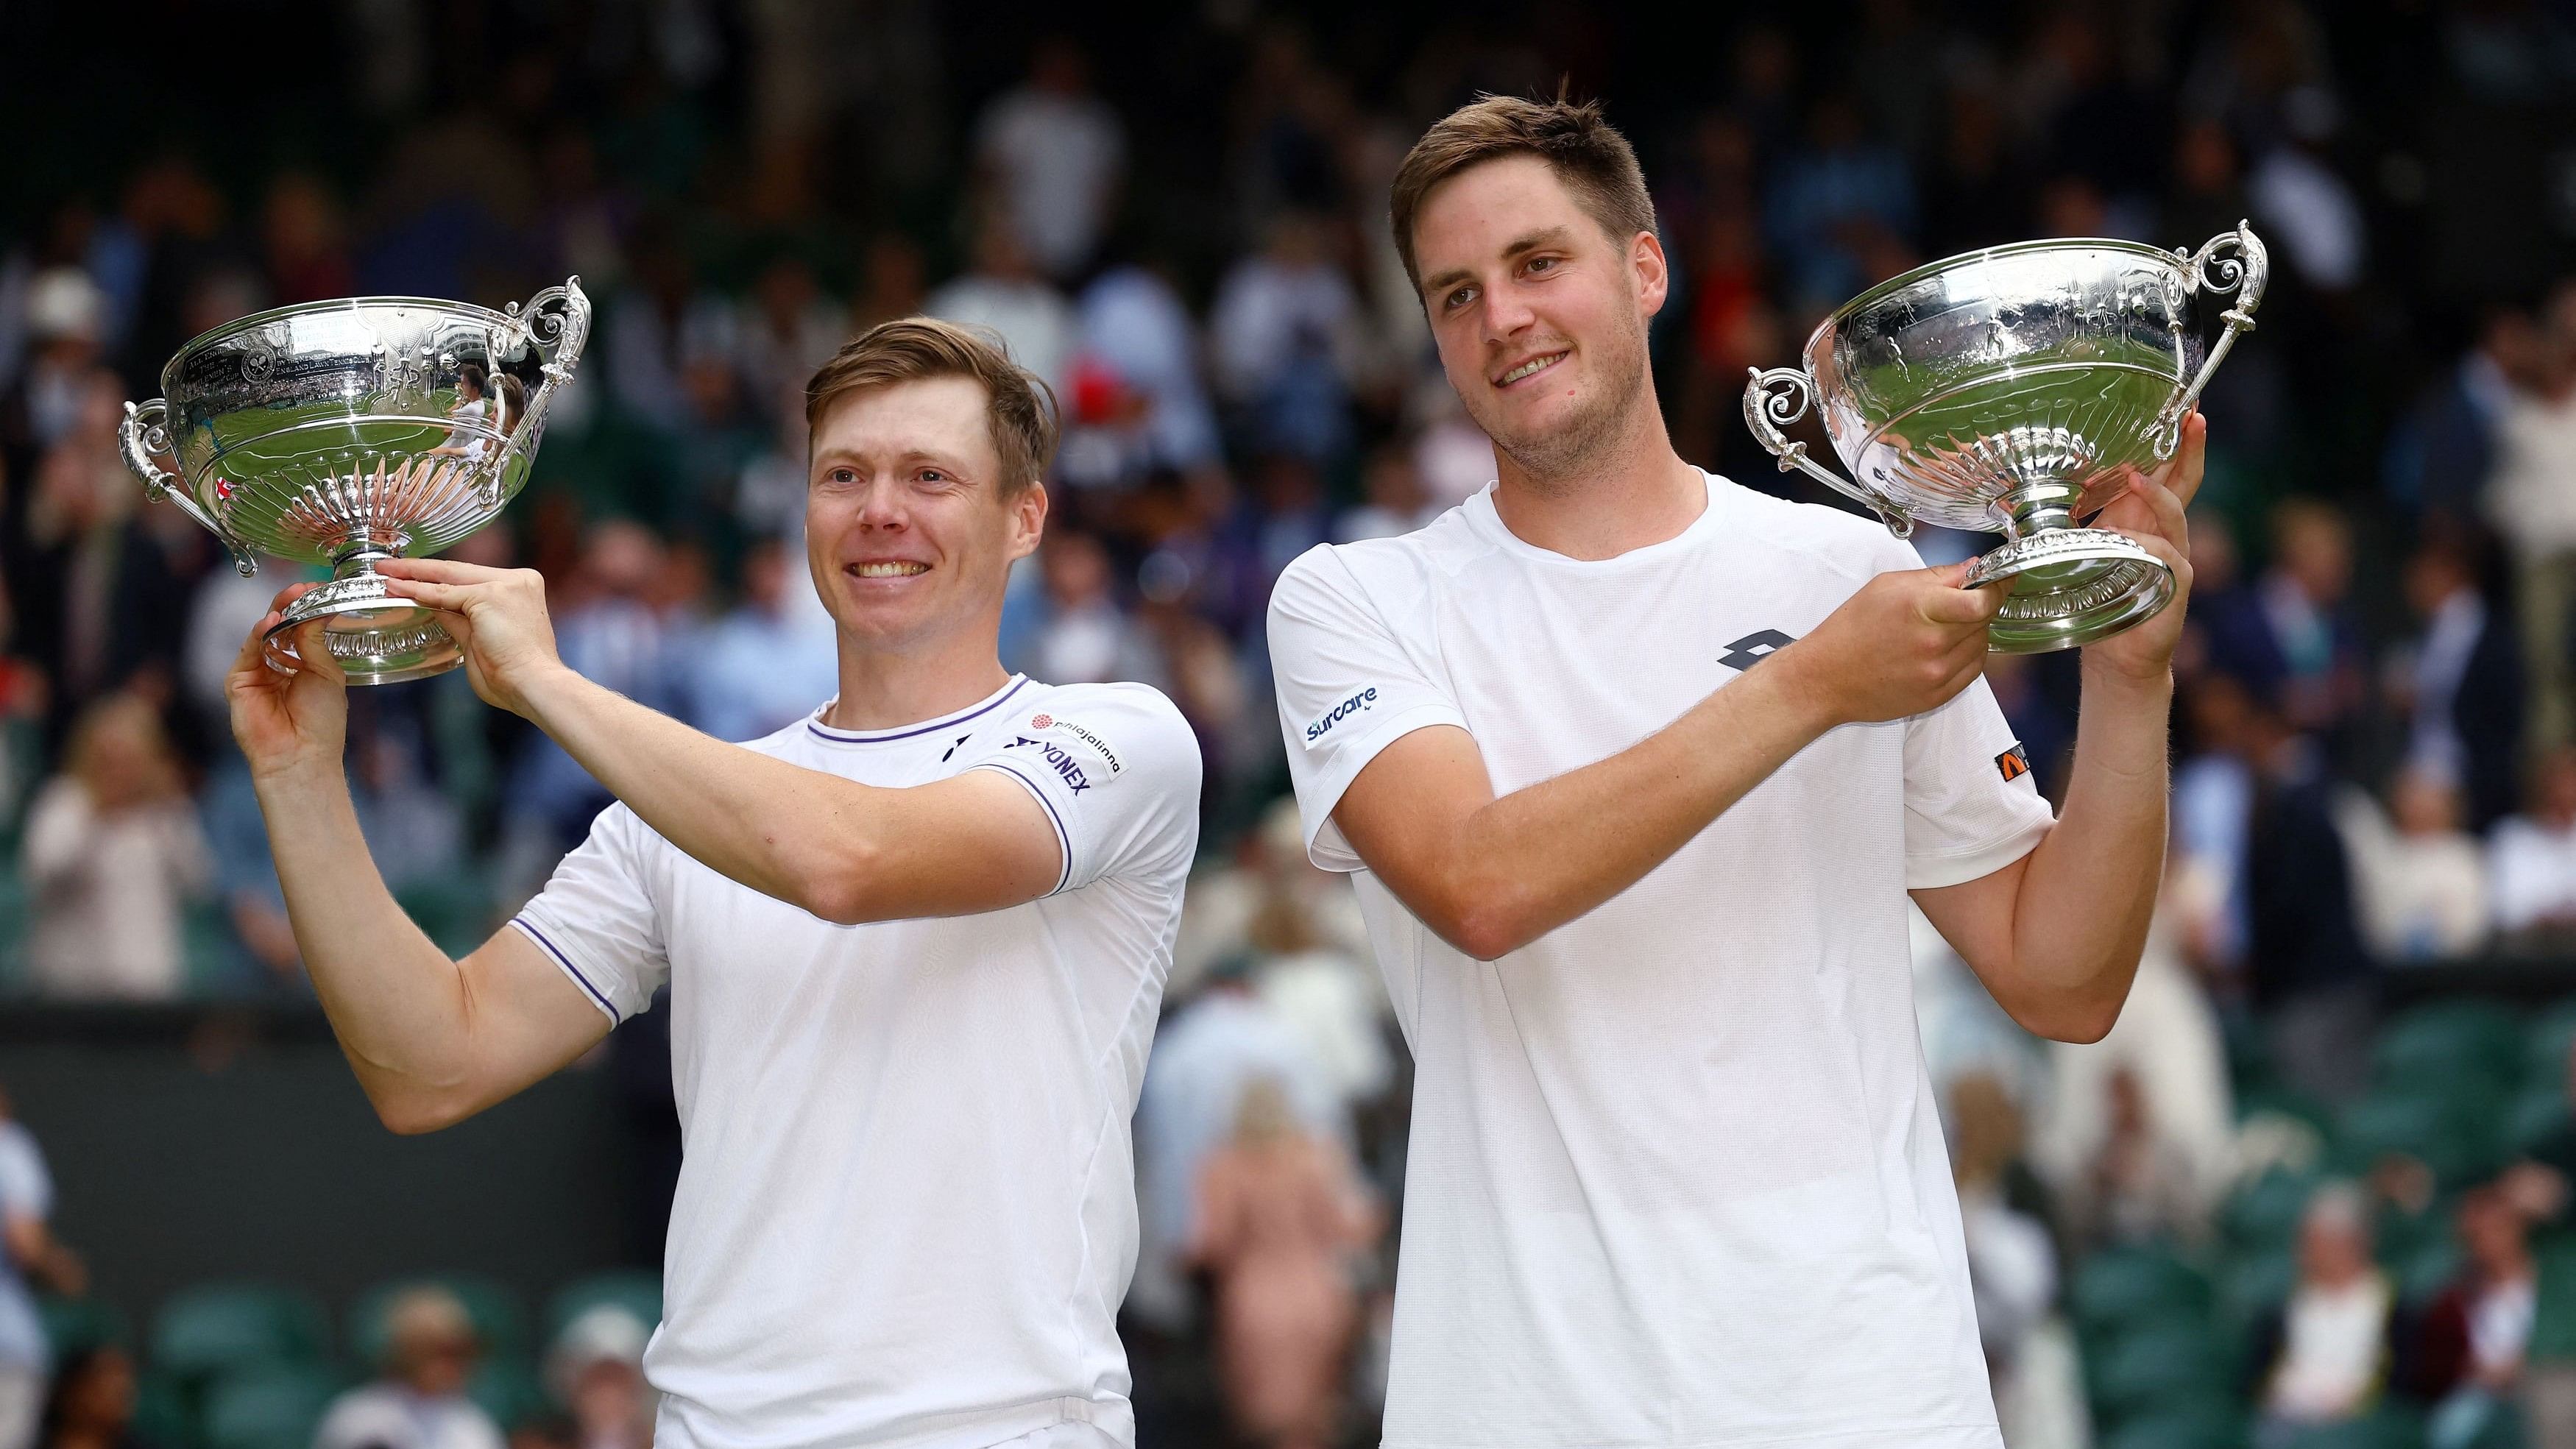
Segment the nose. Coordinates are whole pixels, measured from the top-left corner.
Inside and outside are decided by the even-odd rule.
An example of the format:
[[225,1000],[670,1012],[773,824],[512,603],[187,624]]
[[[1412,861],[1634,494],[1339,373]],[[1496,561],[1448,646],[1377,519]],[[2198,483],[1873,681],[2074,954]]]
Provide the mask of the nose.
[[872,481],[860,498],[856,522],[861,528],[873,531],[901,531],[909,524],[903,488],[894,480],[889,478]]
[[1481,311],[1484,330],[1489,339],[1498,340],[1508,339],[1529,328],[1535,321],[1534,313],[1521,296],[1518,289],[1508,283],[1488,288],[1484,293]]

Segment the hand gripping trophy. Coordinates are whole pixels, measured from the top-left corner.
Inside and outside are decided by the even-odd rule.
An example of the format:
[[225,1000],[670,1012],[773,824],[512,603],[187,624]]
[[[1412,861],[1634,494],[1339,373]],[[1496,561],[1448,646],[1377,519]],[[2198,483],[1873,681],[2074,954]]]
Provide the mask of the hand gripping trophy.
[[[2012,590],[1989,629],[1994,652],[2040,652],[2091,643],[2151,617],[2171,599],[2175,580],[2162,562],[2122,533],[2078,526],[2177,449],[2183,423],[2238,334],[2250,328],[2269,273],[2265,248],[2242,223],[2191,253],[2108,239],[2051,240],[2004,246],[1935,262],[1893,278],[1837,309],[1808,339],[1801,367],[1754,370],[1743,404],[1748,424],[1785,471],[1796,468],[1867,505],[1901,538],[1919,521],[2007,535],[2005,544],[1977,558],[1965,581],[1971,587],[2009,579]],[[1813,462],[1782,430],[1820,402],[1821,421],[1856,482]],[[2218,337],[2204,352],[2192,300],[2207,294],[2229,295]]]
[[526,482],[549,402],[570,377],[590,331],[591,306],[575,278],[498,312],[462,303],[402,297],[368,297],[301,304],[244,317],[188,342],[162,372],[163,397],[127,406],[120,439],[126,463],[154,501],[166,498],[224,542],[244,577],[256,572],[254,551],[333,568],[333,578],[295,600],[269,635],[272,658],[293,659],[290,631],[324,618],[324,639],[351,683],[378,684],[431,676],[461,663],[460,649],[428,609],[389,593],[376,561],[444,549],[489,522]]

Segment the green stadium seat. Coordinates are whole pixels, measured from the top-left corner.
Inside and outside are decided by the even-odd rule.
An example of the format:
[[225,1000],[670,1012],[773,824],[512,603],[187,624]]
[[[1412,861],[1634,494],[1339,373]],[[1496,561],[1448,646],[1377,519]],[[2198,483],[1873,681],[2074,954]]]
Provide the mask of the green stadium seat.
[[261,1284],[214,1284],[188,1290],[167,1301],[153,1322],[149,1359],[153,1367],[192,1383],[229,1371],[264,1365],[311,1365],[327,1359],[330,1341],[329,1318],[317,1299],[293,1289]]
[[[2391,1272],[2401,1303],[2417,1305],[2428,1303],[2457,1277],[2463,1264],[2463,1253],[2455,1237],[2447,1232],[2415,1245],[2401,1257],[2382,1257]],[[2447,1224],[2450,1215],[2445,1211],[2427,1216],[2439,1216]]]
[[2228,1400],[2221,1399],[2194,1406],[2161,1409],[2125,1424],[2098,1440],[2099,1449],[2246,1449],[2249,1434],[2242,1414]]
[[2570,1047],[2576,1047],[2576,998],[2554,1005],[2532,1023],[2524,1038],[2522,1085],[2527,1089],[2553,1088],[2563,1097],[2567,1088]]
[[2286,1246],[2254,1249],[2232,1256],[2218,1276],[2219,1307],[2224,1320],[2240,1332],[2248,1330],[2266,1314],[2284,1306],[2297,1280],[2297,1265],[2293,1250]]
[[2565,1125],[2569,1119],[2568,1096],[2564,1083],[2526,1085],[2509,1106],[2504,1138],[2507,1151],[2513,1156],[2527,1156]]
[[430,939],[452,955],[461,955],[481,945],[493,928],[491,897],[480,881],[470,878],[416,883],[396,893],[398,904]]
[[315,1429],[344,1384],[334,1373],[322,1367],[280,1365],[241,1371],[221,1378],[207,1392],[199,1442],[207,1449],[310,1449]]
[[2403,1153],[2424,1162],[2445,1190],[2461,1187],[2489,1175],[2503,1165],[2507,1109],[2502,1094],[2472,1076],[2438,1084],[2422,1082],[2386,1087],[2348,1108],[2342,1116],[2335,1160],[2341,1172],[2361,1177],[2386,1154]]
[[170,1449],[188,1449],[197,1442],[182,1384],[168,1374],[148,1370],[139,1377],[132,1433],[133,1442]]
[[2268,1250],[2284,1248],[2292,1242],[2308,1201],[2323,1178],[2321,1174],[2273,1168],[2236,1190],[2221,1207],[2219,1220],[2226,1239],[2239,1249]]
[[2210,1285],[2197,1271],[2166,1250],[2143,1247],[2123,1247],[2098,1252],[2082,1262],[2069,1288],[2069,1305],[2078,1328],[2089,1333],[2166,1314],[2204,1315],[2211,1301]]
[[2423,1449],[2425,1441],[2421,1419],[2407,1410],[2388,1408],[2351,1420],[2308,1428],[2287,1439],[2281,1449]]
[[478,1369],[466,1392],[506,1432],[552,1406],[550,1399],[532,1363],[521,1357],[487,1359]]
[[2119,1426],[2147,1418],[2178,1404],[2202,1404],[2224,1399],[2234,1386],[2234,1364],[2222,1341],[2205,1327],[2169,1320],[2121,1334],[2098,1354],[2088,1366],[2090,1397],[2099,1423]]
[[38,1301],[39,1318],[56,1361],[105,1345],[132,1345],[131,1327],[124,1314],[108,1303],[95,1298],[72,1300],[47,1295]]
[[2576,1363],[2576,1230],[2561,1228],[2542,1232],[2532,1244],[2537,1268],[2535,1315],[2525,1354],[2532,1363]]
[[530,1352],[526,1313],[516,1293],[496,1279],[470,1274],[435,1274],[410,1277],[381,1284],[363,1293],[349,1313],[348,1336],[353,1356],[362,1364],[372,1367],[381,1363],[386,1345],[387,1313],[395,1297],[411,1287],[434,1285],[452,1292],[466,1309],[488,1361],[525,1356]]
[[607,1302],[627,1309],[649,1328],[659,1326],[662,1304],[661,1280],[657,1273],[627,1271],[606,1273],[582,1279],[563,1287],[550,1300],[545,1318],[546,1340],[550,1344],[566,1325],[588,1309]]
[[2494,1092],[2518,1086],[2526,1040],[2523,1025],[2511,1010],[2495,1002],[2470,999],[2432,1001],[2402,1011],[2381,1028],[2373,1047],[2373,1065],[2381,1086],[2445,1088],[2469,1080],[2481,1082]]

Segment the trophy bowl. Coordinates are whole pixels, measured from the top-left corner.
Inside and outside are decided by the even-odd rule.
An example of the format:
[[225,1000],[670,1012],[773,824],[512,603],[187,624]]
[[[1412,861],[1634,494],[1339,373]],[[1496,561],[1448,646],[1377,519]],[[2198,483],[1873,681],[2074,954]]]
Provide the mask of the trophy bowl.
[[388,683],[436,674],[461,663],[460,649],[428,609],[390,593],[377,561],[443,549],[485,525],[525,484],[551,397],[569,380],[590,330],[591,306],[574,278],[499,311],[456,302],[406,297],[368,297],[315,302],[252,314],[208,332],[185,345],[162,371],[162,397],[127,406],[120,439],[125,459],[153,501],[167,499],[223,541],[244,577],[256,573],[256,553],[332,568],[332,578],[295,600],[268,636],[273,659],[294,659],[290,631],[321,618],[329,651],[352,683]]
[[[1974,560],[1967,584],[2010,584],[1988,640],[1994,652],[2041,652],[2092,643],[2155,615],[2173,596],[2172,571],[2139,543],[2111,530],[2079,526],[2175,453],[2184,421],[2239,333],[2249,330],[2269,272],[2265,248],[2243,223],[2191,253],[2108,239],[2041,240],[1956,256],[1901,274],[1841,306],[1807,340],[1801,368],[1753,369],[1743,403],[1748,424],[1785,471],[1795,468],[1864,503],[1901,538],[1919,521],[2006,536],[2006,543]],[[1782,430],[1815,408],[1852,481],[1816,463]],[[2204,349],[2196,299],[2227,296],[2216,340]]]

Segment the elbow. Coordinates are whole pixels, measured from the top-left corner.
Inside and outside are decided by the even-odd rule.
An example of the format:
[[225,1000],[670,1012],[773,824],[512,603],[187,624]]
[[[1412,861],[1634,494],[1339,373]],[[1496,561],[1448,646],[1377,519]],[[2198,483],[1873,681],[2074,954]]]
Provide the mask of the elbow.
[[1468,881],[1448,893],[1437,912],[1437,918],[1427,923],[1451,945],[1478,961],[1498,960],[1535,940],[1544,930],[1519,892],[1501,881]]
[[2040,1004],[2026,1010],[2011,1012],[2015,1020],[2033,1034],[2052,1041],[2081,1045],[2097,1044],[2108,1035],[2117,1022],[2124,1000],[2122,996],[2112,996],[2106,999],[2071,999]]
[[880,919],[870,884],[877,879],[872,848],[863,844],[844,842],[835,847],[815,851],[811,858],[797,863],[790,875],[794,883],[787,900],[819,919],[840,926],[854,926]]
[[398,1136],[418,1136],[442,1130],[472,1115],[472,1108],[452,1095],[429,1090],[388,1088],[369,1091],[370,1100],[384,1128]]

